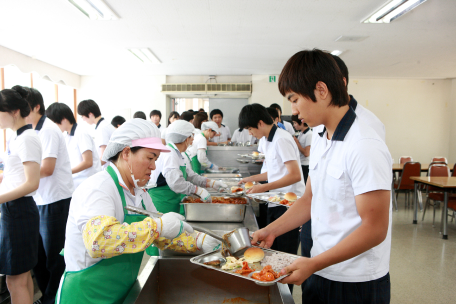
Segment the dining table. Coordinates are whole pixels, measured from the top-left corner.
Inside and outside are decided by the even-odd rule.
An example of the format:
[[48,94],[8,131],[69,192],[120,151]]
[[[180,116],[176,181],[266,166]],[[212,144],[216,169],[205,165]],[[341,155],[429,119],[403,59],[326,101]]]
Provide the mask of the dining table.
[[[403,170],[404,164],[393,163],[393,172],[400,172]],[[429,168],[430,163],[421,163],[421,172],[427,172]],[[454,163],[450,163],[452,164],[448,164],[448,168],[449,167],[451,171],[453,167],[454,169]]]
[[415,176],[409,178],[414,181],[414,211],[413,224],[417,224],[418,208],[418,203],[417,205],[418,198],[419,184],[424,184],[430,186],[434,186],[440,188],[444,195],[444,205],[442,211],[442,219],[443,223],[442,239],[448,239],[447,227],[448,221],[447,213],[448,207],[449,193],[456,190],[456,177],[428,177]]

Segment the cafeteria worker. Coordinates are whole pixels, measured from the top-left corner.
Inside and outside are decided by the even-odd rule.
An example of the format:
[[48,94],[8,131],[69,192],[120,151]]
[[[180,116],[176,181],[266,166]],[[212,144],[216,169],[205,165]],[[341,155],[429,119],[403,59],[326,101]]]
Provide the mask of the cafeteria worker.
[[178,120],[170,124],[167,129],[166,136],[167,147],[172,151],[161,156],[157,162],[157,168],[152,174],[151,181],[156,183],[157,187],[149,189],[149,193],[157,210],[162,213],[175,212],[184,215],[184,211],[180,204],[183,197],[192,194],[196,194],[200,196],[204,202],[210,201],[210,194],[205,188],[213,188],[217,190],[228,188],[223,182],[211,180],[197,174],[190,168],[186,166],[185,158],[189,157],[185,153],[193,138],[194,125],[184,120]]
[[138,118],[126,122],[113,133],[103,155],[104,161],[111,161],[107,169],[88,178],[77,188],[72,197],[66,230],[65,253],[66,270],[61,280],[56,303],[68,304],[79,303],[90,303],[105,304],[122,303],[136,280],[143,256],[143,251],[153,243],[162,250],[169,249],[185,253],[199,251],[205,252],[212,251],[215,243],[211,237],[195,231],[184,221],[184,216],[174,213],[168,213],[157,219],[130,213],[125,209],[127,205],[151,211],[157,211],[149,195],[144,189],[155,166],[155,162],[162,152],[171,152],[168,148],[161,143],[160,132],[151,122]]
[[211,121],[202,123],[201,128],[201,133],[195,134],[193,143],[189,150],[189,151],[192,156],[191,160],[192,166],[193,171],[199,174],[203,173],[205,169],[209,168],[210,169],[218,170],[219,168],[217,165],[210,162],[207,157],[207,149],[208,141],[221,132],[220,130],[215,122]]

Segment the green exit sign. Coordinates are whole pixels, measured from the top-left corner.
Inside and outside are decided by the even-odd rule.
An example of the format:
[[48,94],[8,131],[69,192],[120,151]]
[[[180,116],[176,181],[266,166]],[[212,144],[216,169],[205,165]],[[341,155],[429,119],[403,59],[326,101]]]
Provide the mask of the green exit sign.
[[269,76],[269,81],[270,83],[274,83],[277,82],[277,76]]

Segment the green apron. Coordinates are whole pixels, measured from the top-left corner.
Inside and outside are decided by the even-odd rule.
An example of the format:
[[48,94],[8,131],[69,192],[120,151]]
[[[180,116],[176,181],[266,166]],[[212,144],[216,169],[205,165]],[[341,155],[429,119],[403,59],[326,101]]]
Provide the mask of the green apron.
[[[144,253],[141,252],[133,254],[124,254],[107,259],[103,259],[97,263],[83,270],[77,271],[65,271],[62,283],[58,291],[56,303],[63,304],[95,303],[100,304],[115,304],[123,302],[137,278]],[[147,217],[143,215],[129,214],[125,208],[126,204],[123,188],[119,184],[118,178],[114,170],[109,165],[106,170],[110,174],[116,185],[121,198],[124,211],[124,222],[130,224],[134,222],[139,222]],[[142,203],[144,209],[144,204]]]
[[[204,172],[201,168],[201,164],[198,159],[197,157],[197,153],[196,151],[196,155],[192,157],[191,161],[192,169],[196,174],[203,174]],[[202,137],[205,137],[203,133],[200,133],[204,136]],[[207,155],[207,151],[206,149],[206,153]]]
[[[149,189],[148,191],[156,208],[158,212],[165,213],[172,212],[179,213],[185,217],[185,212],[183,206],[179,203],[181,203],[182,198],[187,195],[176,193],[170,189],[169,185],[164,185],[166,186],[162,186]],[[178,168],[182,171],[184,179],[187,180],[186,164]],[[172,145],[168,144],[169,146],[177,152],[177,151]]]

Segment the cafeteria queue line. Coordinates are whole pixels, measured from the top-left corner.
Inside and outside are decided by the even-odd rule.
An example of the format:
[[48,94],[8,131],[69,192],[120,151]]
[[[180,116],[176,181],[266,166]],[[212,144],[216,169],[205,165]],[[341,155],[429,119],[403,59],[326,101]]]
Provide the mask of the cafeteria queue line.
[[[289,59],[279,78],[279,90],[291,104],[293,125],[299,132],[296,138],[292,123],[283,120],[281,107],[274,103],[268,108],[258,104],[250,104],[240,109],[239,126],[233,133],[223,125],[223,111],[171,113],[166,127],[161,125],[161,111],[153,110],[147,119],[144,112],[137,112],[131,121],[117,115],[110,123],[104,119],[96,102],[92,100],[80,101],[77,111],[84,121],[95,126],[95,139],[78,126],[70,107],[56,103],[45,109],[42,96],[36,89],[17,86],[0,91],[0,127],[12,129],[16,133],[9,139],[0,189],[1,220],[0,229],[0,273],[5,275],[12,303],[34,303],[32,269],[42,295],[35,303],[123,303],[137,278],[145,250],[149,255],[162,257],[170,252],[198,255],[220,249],[220,241],[192,227],[185,219],[186,213],[180,203],[184,196],[197,194],[203,203],[231,191],[224,179],[205,177],[207,170],[224,172],[224,163],[214,164],[208,157],[209,147],[236,141],[254,147],[264,155],[261,174],[244,174],[236,183],[243,187],[246,195],[278,191],[300,197],[287,207],[269,203],[261,205],[258,220],[267,224],[254,227],[252,243],[265,248],[296,255],[301,241],[302,257],[278,271],[280,275],[291,274],[280,281],[289,285],[283,294],[291,294],[294,285],[302,285],[302,303],[389,303],[391,295],[389,268],[392,216],[391,184],[393,180],[391,156],[385,143],[385,128],[375,115],[360,105],[347,91],[348,69],[340,58],[319,50],[298,52]],[[127,210],[128,206],[164,214],[160,217],[153,218]]]

